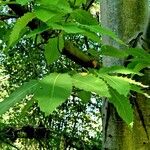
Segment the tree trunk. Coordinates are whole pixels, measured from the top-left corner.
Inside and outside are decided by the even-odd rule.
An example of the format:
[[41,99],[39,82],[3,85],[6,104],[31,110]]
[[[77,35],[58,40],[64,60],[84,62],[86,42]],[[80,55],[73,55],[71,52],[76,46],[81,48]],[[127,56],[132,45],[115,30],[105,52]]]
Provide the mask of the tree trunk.
[[[137,95],[135,99],[131,99],[131,101],[135,101],[136,106],[133,106],[134,110],[134,120],[133,129],[129,128],[122,120],[118,115],[114,107],[106,100],[104,101],[103,106],[103,149],[106,150],[150,150],[150,139],[149,141],[150,133],[150,101],[141,95]],[[145,30],[147,26],[148,20],[148,0],[100,0],[101,8],[101,24],[115,32],[121,40],[122,39],[127,44],[132,38],[136,37],[138,33]],[[105,66],[118,65],[123,65],[123,60],[116,59],[109,57],[103,57],[103,63]],[[123,47],[108,37],[103,37],[104,43],[114,46],[121,49]],[[147,84],[150,84],[150,75],[148,70],[145,70],[145,75],[142,80]]]

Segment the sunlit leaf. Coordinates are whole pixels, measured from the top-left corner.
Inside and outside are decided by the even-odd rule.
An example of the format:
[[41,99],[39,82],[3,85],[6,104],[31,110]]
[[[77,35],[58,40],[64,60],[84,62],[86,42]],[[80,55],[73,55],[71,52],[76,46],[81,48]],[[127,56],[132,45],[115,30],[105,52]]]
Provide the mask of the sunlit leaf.
[[112,76],[105,74],[99,74],[99,76],[103,78],[108,84],[110,86],[114,89],[117,90],[118,93],[123,95],[126,96],[129,94],[130,88],[130,83],[127,81],[122,77],[116,76]]
[[144,74],[140,73],[139,72],[132,69],[127,68],[123,66],[112,66],[110,67],[104,67],[102,68],[97,72],[102,73],[115,73],[128,75],[126,74],[133,74],[142,75]]
[[49,9],[46,7],[42,6],[40,7],[36,7],[34,11],[35,14],[37,18],[43,21],[44,22],[48,21],[50,19],[55,16],[58,16],[56,15],[60,13],[53,7],[50,7]]
[[49,9],[50,7],[50,10],[53,6],[53,10],[56,10],[61,11],[66,13],[70,13],[72,10],[68,2],[69,1],[63,0],[53,0],[55,1],[49,0],[38,0],[38,1],[40,4],[40,6],[45,6]]
[[73,81],[73,85],[78,88],[83,90],[91,92],[95,92],[97,94],[101,96],[110,97],[109,91],[106,83],[102,80],[97,77],[96,77],[93,75],[92,74],[83,76],[79,74],[76,74],[72,76]]
[[43,21],[44,22],[45,22],[51,19],[52,23],[53,22],[53,18],[52,20],[53,17],[55,21],[55,17],[57,18],[60,14],[63,15],[65,15],[71,12],[73,10],[70,7],[69,3],[65,0],[57,0],[55,1],[40,1],[38,2],[42,5],[38,6],[37,6],[33,9],[35,9],[34,11],[36,15],[36,17]]
[[70,76],[67,74],[63,74],[51,73],[51,74],[47,76],[43,79],[40,82],[39,87],[35,94],[34,98],[37,100],[38,100],[38,104],[41,110],[47,115],[48,115],[53,112],[56,108],[64,102],[65,102],[67,98],[71,95],[72,87],[72,82]]

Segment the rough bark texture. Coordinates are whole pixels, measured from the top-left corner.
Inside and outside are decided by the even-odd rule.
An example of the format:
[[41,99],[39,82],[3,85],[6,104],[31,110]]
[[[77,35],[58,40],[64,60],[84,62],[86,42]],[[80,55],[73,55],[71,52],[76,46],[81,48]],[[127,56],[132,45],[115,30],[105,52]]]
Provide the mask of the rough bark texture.
[[[141,95],[137,95],[136,98],[131,100],[131,102],[135,100],[139,107],[134,106],[134,115],[135,113],[133,129],[131,129],[121,120],[113,106],[106,101],[104,101],[103,108],[103,149],[106,150],[150,150],[150,139],[149,141],[150,133],[150,101]],[[140,32],[145,32],[144,31],[147,26],[148,18],[148,0],[101,0],[101,21],[102,25],[109,28],[115,32],[118,36],[120,38],[126,43],[127,43]],[[109,57],[104,57],[103,62],[105,66],[118,65],[123,65],[123,60],[116,59]],[[114,41],[108,37],[103,37],[104,43],[107,44],[112,45],[116,47],[121,48],[121,46]],[[149,84],[149,78],[150,80],[149,71],[146,70],[145,76],[145,80],[146,84]],[[142,115],[143,120],[140,120]],[[145,126],[143,128],[143,121]],[[139,114],[140,111],[140,116]]]

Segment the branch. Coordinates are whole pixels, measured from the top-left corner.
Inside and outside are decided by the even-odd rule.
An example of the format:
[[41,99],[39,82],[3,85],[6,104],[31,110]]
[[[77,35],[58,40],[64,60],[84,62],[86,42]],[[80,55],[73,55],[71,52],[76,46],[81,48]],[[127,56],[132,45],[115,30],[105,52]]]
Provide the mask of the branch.
[[98,69],[102,66],[101,65],[95,58],[93,58],[86,54],[82,51],[78,49],[78,48],[73,45],[73,43],[69,42],[65,42],[65,46],[63,50],[63,54],[67,56],[69,58],[74,61],[78,64],[86,68],[94,68]]

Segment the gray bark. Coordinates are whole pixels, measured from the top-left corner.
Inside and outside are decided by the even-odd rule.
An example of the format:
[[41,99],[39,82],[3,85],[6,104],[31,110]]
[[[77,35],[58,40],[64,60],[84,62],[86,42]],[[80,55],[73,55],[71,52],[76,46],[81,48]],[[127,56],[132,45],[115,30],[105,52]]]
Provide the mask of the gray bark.
[[[134,122],[133,129],[130,129],[122,120],[118,115],[114,107],[106,100],[104,101],[103,106],[103,149],[106,150],[150,150],[150,141],[148,136],[150,136],[150,101],[141,95],[137,95],[135,99],[139,107],[134,106]],[[100,7],[101,13],[101,25],[110,29],[116,33],[120,39],[127,43],[140,32],[145,30],[147,26],[148,20],[148,0],[100,0],[101,8]],[[109,57],[103,57],[103,63],[105,66],[118,65],[123,65],[123,60],[116,59]],[[109,37],[103,37],[103,43],[114,46],[121,49],[123,47],[117,43]],[[149,71],[146,72],[144,78],[147,85],[149,83],[148,79],[149,75]],[[139,115],[139,111],[140,110],[141,115],[143,117],[143,121]],[[144,128],[142,122],[143,122],[144,121],[145,126]]]

